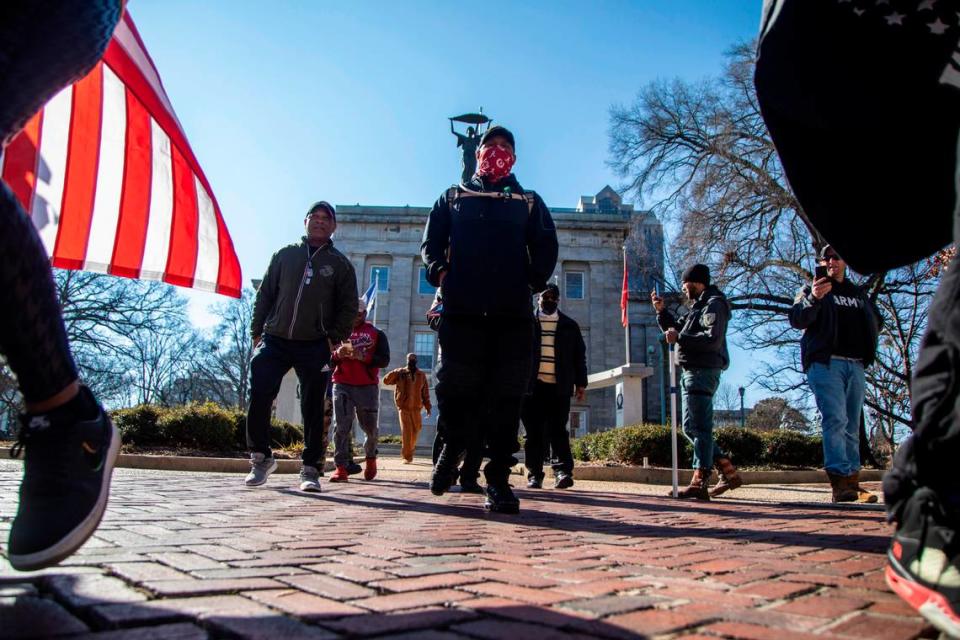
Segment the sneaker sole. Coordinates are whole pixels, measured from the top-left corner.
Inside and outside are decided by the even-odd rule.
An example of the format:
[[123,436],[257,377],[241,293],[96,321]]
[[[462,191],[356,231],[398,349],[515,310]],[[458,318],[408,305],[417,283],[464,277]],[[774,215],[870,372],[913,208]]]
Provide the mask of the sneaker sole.
[[513,514],[519,514],[519,505],[513,506],[499,506],[485,503],[484,508],[488,511],[492,513]]
[[317,493],[321,492],[321,487],[319,484],[310,482],[312,483],[301,483],[300,487],[300,491],[304,492],[313,493]]
[[275,458],[273,464],[273,465],[266,473],[263,480],[259,482],[252,483],[246,480],[245,481],[245,485],[248,487],[254,487],[263,486],[267,481],[270,475],[278,469],[278,464]]
[[960,619],[954,611],[944,596],[936,591],[924,586],[904,575],[897,569],[898,563],[888,553],[888,564],[885,570],[886,581],[891,590],[912,607],[924,618],[939,630],[953,637],[960,637]]
[[87,517],[55,545],[41,551],[23,555],[9,554],[8,561],[13,568],[20,571],[32,571],[54,566],[77,551],[89,538],[97,528],[106,510],[113,471],[120,450],[120,433],[110,420],[111,432],[111,444],[104,462],[103,475],[100,494],[97,502]]

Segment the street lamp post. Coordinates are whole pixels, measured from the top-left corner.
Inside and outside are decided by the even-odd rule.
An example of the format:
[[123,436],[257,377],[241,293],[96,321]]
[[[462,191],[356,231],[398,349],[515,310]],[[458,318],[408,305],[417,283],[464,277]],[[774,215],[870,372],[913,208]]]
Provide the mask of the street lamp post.
[[738,388],[740,399],[740,425],[742,429],[745,425],[745,412],[744,405],[745,387],[742,386]]

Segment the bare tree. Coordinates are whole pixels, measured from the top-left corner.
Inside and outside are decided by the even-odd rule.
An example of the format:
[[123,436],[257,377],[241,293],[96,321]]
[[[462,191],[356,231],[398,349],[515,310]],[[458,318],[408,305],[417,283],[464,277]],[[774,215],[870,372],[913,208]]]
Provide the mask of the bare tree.
[[[673,232],[667,248],[675,268],[696,262],[706,262],[736,310],[733,321],[739,343],[747,349],[774,349],[774,362],[755,371],[755,381],[778,394],[797,399],[808,394],[799,361],[799,333],[788,326],[786,316],[800,287],[812,280],[813,254],[823,243],[790,190],[772,142],[761,117],[752,82],[754,47],[743,42],[730,49],[723,76],[697,83],[656,81],[642,88],[632,105],[611,107],[610,145],[611,165],[624,181],[623,188],[659,214]],[[861,281],[879,306],[884,323],[877,366],[870,371],[867,405],[872,428],[881,432],[892,447],[898,431],[909,425],[909,380],[921,336],[926,324],[926,311],[940,275],[927,264],[871,276]]]
[[721,382],[714,396],[714,408],[723,411],[738,411],[740,402],[739,394],[736,388],[728,382]]
[[746,419],[746,427],[754,429],[767,431],[774,430],[792,430],[804,432],[810,430],[810,422],[803,413],[791,405],[787,399],[780,397],[771,397],[758,401]]

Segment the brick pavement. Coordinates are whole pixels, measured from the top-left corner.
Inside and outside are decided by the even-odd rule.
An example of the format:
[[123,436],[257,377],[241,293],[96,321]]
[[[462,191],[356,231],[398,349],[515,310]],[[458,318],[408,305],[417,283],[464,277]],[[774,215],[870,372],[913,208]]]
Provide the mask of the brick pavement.
[[[18,574],[0,558],[0,637],[146,638],[301,638],[380,637],[434,640],[461,638],[735,638],[742,639],[875,638],[897,640],[938,636],[886,589],[881,573],[889,531],[880,511],[740,500],[695,504],[590,487],[566,492],[520,490],[523,511],[518,517],[485,514],[480,496],[452,493],[438,499],[428,493],[424,476],[386,472],[374,482],[324,483],[322,494],[301,494],[293,488],[297,476],[273,476],[266,488],[246,489],[237,475],[118,470],[109,512],[93,540],[60,567],[35,574]],[[16,462],[0,464],[0,533],[5,541],[20,473]]]

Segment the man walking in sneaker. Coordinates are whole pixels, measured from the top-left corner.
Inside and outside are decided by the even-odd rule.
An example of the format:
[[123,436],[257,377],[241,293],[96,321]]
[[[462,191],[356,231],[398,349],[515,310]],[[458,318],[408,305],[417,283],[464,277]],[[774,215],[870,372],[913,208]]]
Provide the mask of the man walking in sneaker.
[[522,419],[526,434],[524,449],[526,466],[528,473],[528,488],[542,488],[544,474],[543,465],[548,445],[557,461],[553,464],[555,488],[564,489],[573,486],[573,460],[567,427],[572,395],[579,402],[583,402],[587,382],[586,349],[579,324],[558,309],[560,293],[558,285],[550,284],[539,296],[535,327],[534,359],[536,374],[532,381],[530,394],[524,399]]
[[[668,344],[676,344],[677,357],[681,372],[681,389],[683,409],[682,424],[683,433],[693,446],[693,460],[694,474],[689,486],[679,492],[678,497],[708,500],[740,486],[742,481],[728,455],[720,449],[713,436],[713,397],[718,387],[721,374],[729,365],[726,332],[731,313],[730,305],[722,292],[715,286],[711,285],[709,268],[702,264],[695,264],[682,273],[682,290],[692,304],[689,313],[678,321],[666,308],[662,298],[655,292],[651,292],[651,300],[657,315],[657,320]],[[713,490],[709,489],[709,477],[714,463],[720,474],[720,480]]]
[[333,246],[331,237],[337,227],[335,207],[321,200],[309,208],[304,221],[306,234],[299,243],[288,245],[273,255],[256,297],[251,324],[255,353],[251,362],[250,397],[247,419],[247,442],[251,452],[252,468],[245,481],[248,486],[261,486],[278,466],[271,452],[269,435],[271,410],[284,376],[293,367],[299,379],[304,432],[300,489],[306,491],[320,491],[318,462],[323,458],[324,436],[323,420],[324,400],[329,379],[330,343],[342,341],[349,335],[357,307],[357,288],[355,272],[351,262]]
[[395,385],[394,399],[398,411],[401,429],[401,454],[404,463],[408,464],[412,462],[416,445],[422,426],[421,412],[424,408],[430,417],[432,409],[429,391],[429,384],[425,374],[417,368],[417,355],[410,352],[407,356],[407,366],[390,371],[383,380],[384,385]]
[[859,486],[860,454],[859,430],[865,392],[865,368],[874,363],[879,333],[879,315],[865,292],[846,277],[846,264],[829,244],[819,252],[819,263],[826,273],[801,289],[789,314],[790,326],[804,331],[801,341],[801,361],[821,418],[824,466],[831,484],[833,502],[877,502],[877,497]]
[[347,482],[350,474],[348,466],[353,460],[351,437],[355,414],[365,435],[364,446],[365,456],[364,479],[373,480],[377,473],[377,453],[379,406],[379,369],[390,363],[389,346],[386,335],[367,320],[366,299],[361,297],[355,317],[353,330],[348,339],[334,351],[332,359],[334,366],[333,378],[334,438],[336,470],[330,478],[330,482]]
[[[6,183],[0,181],[0,295],[5,312],[0,319],[0,351],[16,377],[26,407],[11,456],[24,455],[24,473],[15,517],[10,525],[7,557],[14,570],[29,571],[52,566],[74,553],[94,533],[106,509],[114,464],[119,451],[120,435],[90,390],[80,383],[78,370],[69,345],[47,253],[34,225]],[[101,58],[124,8],[118,0],[90,0],[80,3],[32,2],[0,3],[0,31],[5,37],[0,37],[0,152],[42,105],[64,87],[84,76]]]
[[511,171],[516,159],[514,135],[502,126],[489,128],[481,138],[476,173],[470,181],[447,190],[435,203],[425,227],[421,252],[429,283],[442,289],[443,309],[438,334],[443,355],[437,373],[436,393],[444,445],[433,472],[430,491],[439,496],[449,489],[468,443],[484,441],[490,460],[484,470],[487,483],[485,508],[506,513],[517,513],[520,506],[507,481],[519,446],[517,438],[522,397],[528,387],[533,355],[533,320],[530,309],[532,292],[543,290],[555,267],[558,253],[557,233],[549,212],[539,195],[525,191]]

